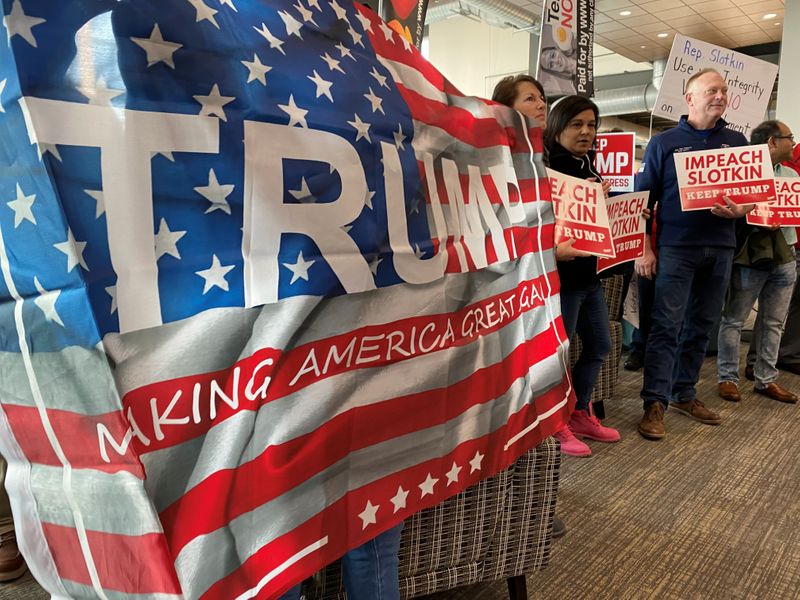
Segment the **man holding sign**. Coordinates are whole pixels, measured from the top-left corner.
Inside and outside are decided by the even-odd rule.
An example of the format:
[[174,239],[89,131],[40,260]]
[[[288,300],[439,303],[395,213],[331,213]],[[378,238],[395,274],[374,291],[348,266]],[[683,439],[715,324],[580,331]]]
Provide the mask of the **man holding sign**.
[[636,191],[649,190],[651,210],[656,204],[658,260],[647,242],[644,256],[636,261],[636,270],[639,277],[656,278],[652,323],[646,350],[642,395],[644,415],[638,427],[640,434],[647,439],[662,439],[665,434],[663,418],[665,409],[669,406],[703,423],[717,425],[721,417],[697,400],[695,389],[711,329],[721,309],[724,293],[728,283],[735,244],[734,220],[746,214],[748,207],[737,205],[728,198],[708,210],[682,211],[674,158],[676,153],[747,145],[747,140],[742,134],[728,129],[722,117],[728,106],[728,88],[722,76],[714,69],[703,69],[687,80],[685,99],[688,109],[676,128],[655,136],[648,145],[635,185]]
[[[743,224],[737,236],[739,243],[733,267],[728,297],[720,327],[718,341],[718,393],[724,400],[737,401],[741,399],[738,388],[739,352],[742,326],[757,298],[759,307],[754,333],[755,354],[753,364],[756,392],[782,402],[797,403],[797,396],[777,384],[778,371],[776,367],[783,328],[796,280],[795,259],[793,245],[798,241],[794,227],[759,227]],[[779,163],[791,157],[793,136],[787,125],[778,121],[765,121],[753,129],[751,144],[766,144],[777,176],[784,176],[795,171],[787,167],[782,167]]]

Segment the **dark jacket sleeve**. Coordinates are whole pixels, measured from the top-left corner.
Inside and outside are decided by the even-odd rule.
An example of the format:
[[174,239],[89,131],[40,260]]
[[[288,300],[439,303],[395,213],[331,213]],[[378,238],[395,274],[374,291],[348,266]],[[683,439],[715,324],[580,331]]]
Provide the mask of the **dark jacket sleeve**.
[[[648,209],[649,207],[652,213],[661,198],[663,190],[662,184],[663,180],[663,151],[657,137],[650,140],[646,149],[639,172],[635,176],[634,186],[635,192],[649,190]],[[652,231],[652,226],[653,218],[647,220],[645,229],[647,234],[650,235]]]

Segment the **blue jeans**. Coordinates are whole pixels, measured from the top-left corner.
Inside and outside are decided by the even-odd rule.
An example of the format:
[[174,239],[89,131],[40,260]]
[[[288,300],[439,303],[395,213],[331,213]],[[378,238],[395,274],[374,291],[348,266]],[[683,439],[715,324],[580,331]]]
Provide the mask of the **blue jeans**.
[[608,309],[600,282],[586,289],[564,291],[560,292],[562,316],[567,336],[571,339],[576,332],[581,337],[582,351],[572,370],[572,378],[577,400],[575,410],[587,410],[598,375],[605,360],[612,348],[611,343]]
[[[781,341],[777,364],[795,366],[800,365],[800,284],[796,283],[800,281],[800,252],[795,252],[796,281],[794,292],[791,299]],[[756,359],[756,344],[751,342],[747,357],[747,366],[754,366]]]
[[650,330],[645,355],[643,386],[641,394],[645,409],[654,402],[661,402],[666,408],[670,401],[679,402],[688,401],[696,397],[695,387],[704,358],[710,331],[721,311],[724,296],[730,276],[733,254],[733,248],[709,247],[683,247],[663,246],[659,252]]
[[762,388],[778,379],[778,371],[776,366],[784,325],[796,279],[796,267],[794,261],[763,270],[737,265],[733,266],[728,299],[723,314],[719,332],[717,365],[719,382],[730,381],[738,383],[739,357],[742,326],[758,298],[758,310],[754,332],[754,344],[757,351],[753,367],[757,387]]
[[649,334],[655,284],[654,280],[643,277],[637,277],[637,283],[639,314],[639,327],[635,329],[632,338],[630,349],[631,354],[638,354],[641,358],[645,355],[647,340]]
[[[403,522],[362,545],[349,551],[342,559],[343,577],[348,600],[399,600],[400,596],[399,588],[398,559]],[[298,584],[283,595],[279,600],[299,600],[302,586]]]

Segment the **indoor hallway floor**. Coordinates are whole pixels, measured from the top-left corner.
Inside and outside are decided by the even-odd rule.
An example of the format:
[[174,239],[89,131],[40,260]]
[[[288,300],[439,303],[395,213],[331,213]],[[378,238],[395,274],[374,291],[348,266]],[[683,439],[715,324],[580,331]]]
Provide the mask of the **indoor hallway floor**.
[[[622,371],[616,398],[607,408],[606,425],[619,428],[623,439],[615,445],[588,441],[594,452],[589,458],[564,457],[557,512],[570,529],[564,538],[554,541],[550,564],[545,570],[527,577],[530,600],[587,599],[730,600],[734,599],[785,600],[800,598],[800,405],[783,404],[754,393],[752,381],[741,380],[742,401],[735,404],[718,398],[715,357],[706,359],[698,389],[698,398],[724,417],[720,426],[703,425],[673,411],[665,414],[666,438],[655,442],[642,439],[635,429],[643,411],[639,397],[641,374]],[[424,600],[500,600],[508,597],[504,581],[428,596]],[[779,383],[800,396],[800,376],[780,372]]]

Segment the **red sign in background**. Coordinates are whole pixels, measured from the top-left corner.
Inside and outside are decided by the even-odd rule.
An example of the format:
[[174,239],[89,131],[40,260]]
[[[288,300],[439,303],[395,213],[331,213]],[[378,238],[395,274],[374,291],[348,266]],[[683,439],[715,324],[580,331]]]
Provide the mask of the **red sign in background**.
[[756,205],[755,209],[747,214],[747,222],[752,225],[765,226],[776,225],[800,227],[800,178],[775,177],[777,199],[776,203]]
[[612,192],[632,192],[634,188],[634,175],[635,133],[619,132],[617,133],[605,133],[597,135],[596,146],[595,168],[603,179],[610,182]]

